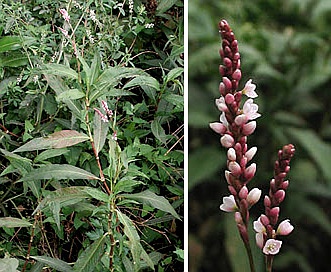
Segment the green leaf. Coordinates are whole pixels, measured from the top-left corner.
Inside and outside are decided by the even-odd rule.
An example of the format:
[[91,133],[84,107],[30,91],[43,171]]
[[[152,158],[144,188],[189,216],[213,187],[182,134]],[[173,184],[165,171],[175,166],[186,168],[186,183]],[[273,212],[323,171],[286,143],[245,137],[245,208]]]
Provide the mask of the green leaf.
[[17,36],[5,36],[0,39],[0,53],[9,51],[14,50],[16,50],[22,47],[21,42],[21,38]]
[[25,220],[17,218],[11,217],[1,217],[0,220],[0,227],[14,228],[15,227],[28,227],[32,226],[32,224]]
[[59,259],[54,258],[47,256],[31,256],[29,257],[37,261],[45,264],[54,269],[56,269],[56,271],[67,272],[71,272],[72,270],[71,266],[67,263]]
[[96,153],[98,154],[103,147],[105,143],[106,140],[109,127],[108,124],[102,121],[101,118],[97,112],[95,112],[93,123],[93,133],[94,133],[93,137]]
[[93,174],[87,171],[77,167],[70,165],[65,164],[61,165],[57,164],[52,164],[50,165],[46,165],[36,169],[34,169],[30,172],[23,176],[20,180],[21,181],[33,180],[46,179],[54,179],[58,180],[65,179],[80,179],[95,180],[100,179]]
[[17,270],[19,263],[18,259],[12,258],[8,258],[4,257],[6,258],[0,259],[0,272],[16,272],[19,270]]
[[56,96],[58,101],[73,100],[79,99],[85,97],[85,94],[81,91],[77,89],[70,89],[63,92]]
[[178,68],[175,68],[170,71],[169,72],[165,77],[164,80],[165,84],[169,83],[169,82],[173,81],[178,77],[184,72],[184,69],[180,67],[176,67]]
[[54,133],[45,137],[36,138],[32,140],[15,150],[13,151],[16,152],[20,152],[38,150],[54,148],[60,148],[72,146],[85,141],[89,139],[89,138],[86,134],[80,133],[74,130],[63,130]]
[[50,211],[51,211],[55,222],[58,228],[59,231],[61,229],[60,222],[60,211],[61,207],[59,202],[57,201],[52,201],[52,203],[51,201],[49,205]]
[[[20,156],[11,152],[7,151],[3,149],[0,149],[0,150],[10,162],[12,167],[19,170],[19,172],[23,175],[31,171],[32,169],[32,164],[31,160],[28,159]],[[2,172],[1,176],[3,174]]]
[[148,266],[154,270],[154,264],[150,257],[149,256],[143,248],[140,242],[140,237],[133,223],[129,217],[122,213],[118,210],[116,210],[118,217],[119,220],[124,227],[124,233],[128,238],[130,242],[129,245],[133,259],[134,269],[135,267],[134,271],[138,271],[141,265],[142,261],[144,261],[147,265]]
[[98,188],[86,187],[84,190],[89,196],[95,199],[102,201],[106,203],[108,203],[110,199],[110,196],[99,189]]
[[95,268],[101,257],[104,253],[104,247],[105,239],[106,235],[104,235],[101,237],[92,244],[80,255],[75,264],[73,268],[73,271],[78,272],[90,272],[95,271]]
[[154,78],[150,76],[148,76],[142,75],[135,78],[128,82],[128,83],[122,88],[127,89],[134,86],[139,86],[143,89],[147,96],[151,98],[155,103],[156,99],[156,91],[160,90],[160,85],[158,81]]
[[54,75],[63,77],[67,77],[73,79],[78,80],[78,73],[74,70],[68,66],[62,64],[50,63],[51,64],[46,64],[42,66],[42,70],[43,74],[48,75]]
[[165,144],[168,137],[167,136],[159,121],[157,120],[153,120],[151,124],[151,130],[154,136],[160,141]]
[[318,135],[314,131],[307,129],[303,129],[291,128],[287,130],[290,135],[296,139],[309,154],[315,161],[322,172],[325,178],[331,183],[331,169],[329,161],[330,156],[331,152],[331,145],[326,143],[322,141]]
[[59,148],[61,149],[52,149],[44,151],[35,157],[34,162],[42,162],[47,160],[47,159],[55,157],[60,156],[69,152],[69,149],[63,148]]
[[24,66],[24,65],[28,64],[28,58],[25,56],[21,54],[11,54],[11,55],[4,57],[0,56],[0,67],[17,67]]
[[184,98],[183,96],[170,93],[169,93],[163,96],[164,101],[165,100],[172,104],[176,107],[178,111],[183,111],[184,109]]
[[156,11],[156,15],[159,15],[164,13],[172,7],[177,1],[178,0],[162,0],[158,2],[158,5]]
[[144,191],[139,193],[133,194],[124,194],[120,195],[122,196],[129,199],[135,200],[143,204],[163,211],[169,213],[175,217],[175,218],[180,219],[179,215],[176,212],[169,202],[165,197],[156,195],[154,192],[147,190]]
[[[69,88],[64,82],[61,78],[51,75],[45,75],[45,77],[47,81],[50,86],[55,92],[57,96],[64,92],[68,91],[70,89]],[[80,118],[81,114],[82,107],[79,101],[73,101],[69,99],[63,101],[71,111],[73,115],[77,118]]]

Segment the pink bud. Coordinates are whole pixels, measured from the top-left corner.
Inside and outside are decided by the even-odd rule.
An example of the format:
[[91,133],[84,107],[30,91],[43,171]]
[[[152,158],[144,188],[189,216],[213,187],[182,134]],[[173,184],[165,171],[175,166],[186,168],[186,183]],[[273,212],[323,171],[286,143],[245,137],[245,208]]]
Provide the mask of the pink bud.
[[277,234],[282,235],[286,235],[290,234],[293,230],[294,229],[293,225],[290,224],[290,220],[289,219],[285,219],[287,220],[282,221],[279,225],[277,229]]
[[241,114],[236,116],[234,122],[235,120],[236,125],[241,126],[245,124],[248,120],[248,118],[245,114]]
[[244,175],[247,180],[251,180],[254,176],[256,171],[256,164],[254,163],[253,162],[250,166],[245,169]]
[[258,247],[262,249],[263,247],[264,241],[264,237],[263,233],[256,233],[256,243]]
[[232,62],[229,58],[225,57],[223,60],[224,64],[227,68],[230,68],[232,66]]
[[229,185],[228,188],[229,192],[234,196],[237,196],[237,192],[233,186]]
[[269,197],[270,196],[265,196],[264,201],[264,206],[266,207],[270,207],[271,205],[271,201]]
[[257,147],[254,147],[250,148],[245,154],[246,159],[247,157],[247,161],[249,161],[253,158],[257,151]]
[[244,186],[240,189],[239,193],[239,197],[242,199],[246,199],[248,195],[248,190],[246,186]]
[[235,148],[229,148],[227,154],[228,159],[231,161],[235,161],[236,159],[236,153],[234,149]]
[[[222,65],[219,65],[219,71],[221,76],[224,76],[226,72],[226,68]],[[223,53],[223,52],[224,51],[220,52]],[[224,57],[222,56],[221,56],[222,58]]]
[[234,142],[234,140],[232,136],[228,134],[224,134],[224,136],[222,136],[220,142],[221,140],[221,143],[224,147],[229,148],[233,146]]
[[224,135],[227,130],[226,126],[221,123],[217,122],[213,122],[215,123],[210,123],[209,125],[211,129],[215,131],[217,133],[221,135]]
[[248,193],[247,200],[250,207],[257,203],[259,200],[262,192],[261,190],[257,188],[254,188]]
[[284,200],[285,196],[285,191],[283,190],[278,190],[274,195],[274,199],[275,199],[278,205],[280,203]]
[[219,88],[220,94],[224,96],[226,93],[226,88],[224,83],[222,81],[219,86]]
[[282,186],[281,184],[282,189],[286,190],[287,189],[289,185],[289,181],[287,180],[285,180],[282,184]]
[[241,169],[240,165],[236,162],[235,161],[231,161],[228,166],[228,168],[234,176],[239,176],[241,173]]
[[260,217],[260,219],[261,223],[265,226],[269,225],[270,222],[269,219],[266,215],[262,214]]
[[240,212],[235,212],[235,222],[238,224],[242,224],[243,222]]
[[228,91],[232,89],[232,84],[230,80],[226,77],[223,77],[222,79],[226,89]]
[[241,70],[240,69],[236,69],[232,75],[232,78],[238,81],[241,79]]
[[271,209],[270,212],[270,216],[273,217],[278,217],[280,210],[280,208],[279,207],[275,207]]
[[225,170],[225,177],[228,184],[232,184],[231,183],[230,177],[231,178],[230,176],[231,172],[227,170]]
[[225,102],[230,105],[231,104],[233,103],[235,99],[234,100],[234,95],[231,94],[231,93],[227,93],[229,94],[226,94],[225,98]]
[[250,122],[246,123],[248,124],[243,125],[242,132],[245,135],[249,135],[253,133],[255,131],[256,127],[256,121],[252,121]]

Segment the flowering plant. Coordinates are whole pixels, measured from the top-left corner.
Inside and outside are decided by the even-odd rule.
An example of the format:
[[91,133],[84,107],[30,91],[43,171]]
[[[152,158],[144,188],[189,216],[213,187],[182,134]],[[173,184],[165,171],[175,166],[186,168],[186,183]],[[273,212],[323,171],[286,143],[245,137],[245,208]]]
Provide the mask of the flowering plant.
[[[234,212],[234,217],[241,237],[246,249],[248,255],[251,271],[255,271],[254,262],[249,239],[248,230],[250,216],[249,209],[258,202],[262,193],[260,189],[256,188],[249,190],[247,185],[254,177],[256,170],[256,164],[251,162],[257,151],[257,147],[248,147],[247,138],[255,131],[257,123],[256,121],[261,115],[258,111],[258,105],[252,100],[258,97],[256,86],[251,79],[247,81],[243,89],[238,90],[240,80],[242,75],[241,71],[240,54],[238,48],[238,42],[227,21],[223,20],[219,22],[219,28],[222,39],[222,47],[220,51],[220,55],[223,61],[223,65],[220,65],[219,70],[222,77],[222,81],[219,86],[221,97],[216,100],[216,106],[221,111],[220,122],[211,123],[210,126],[215,132],[221,135],[220,141],[223,147],[227,148],[227,169],[225,172],[225,178],[227,182],[230,196],[224,197],[220,209],[227,212]],[[270,187],[269,194],[264,198],[265,214],[262,214],[254,223],[254,229],[256,232],[256,242],[266,257],[266,270],[271,272],[274,255],[278,253],[282,245],[282,241],[276,239],[278,235],[287,235],[291,233],[294,228],[288,219],[283,221],[276,227],[278,221],[280,210],[279,206],[285,197],[285,191],[288,187],[289,181],[285,180],[286,176],[290,169],[289,163],[294,154],[295,150],[293,145],[289,144],[284,146],[278,153],[278,158],[275,163],[274,172],[274,177],[270,182]],[[243,101],[245,96],[248,97]]]

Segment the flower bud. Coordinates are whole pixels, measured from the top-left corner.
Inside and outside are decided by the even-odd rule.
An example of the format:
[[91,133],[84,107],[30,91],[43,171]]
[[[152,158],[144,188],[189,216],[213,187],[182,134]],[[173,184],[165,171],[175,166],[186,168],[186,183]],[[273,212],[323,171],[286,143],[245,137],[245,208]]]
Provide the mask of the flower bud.
[[271,205],[271,201],[269,197],[270,196],[265,196],[264,201],[264,206],[266,207],[270,207]]
[[241,173],[241,169],[240,165],[236,162],[234,161],[230,161],[232,162],[229,162],[228,168],[234,176],[239,176]]
[[227,93],[229,94],[226,94],[225,98],[225,102],[230,105],[231,104],[233,103],[235,99],[234,100],[234,95],[231,94],[231,93]]
[[227,197],[223,197],[223,203],[220,205],[220,209],[226,212],[232,212],[237,210],[238,209],[233,195],[231,195]]
[[244,186],[240,189],[239,193],[239,197],[242,199],[246,199],[248,195],[248,188],[245,186]]
[[209,125],[212,130],[221,135],[224,135],[227,130],[226,126],[221,123],[217,122],[212,122],[214,123],[210,123]]
[[226,89],[226,91],[228,91],[232,89],[232,84],[230,80],[226,77],[223,77],[222,79]]
[[241,114],[236,116],[234,122],[235,120],[236,125],[241,126],[245,124],[248,120],[247,116],[245,114]]
[[269,225],[270,223],[269,219],[266,215],[262,214],[260,217],[260,219],[261,223],[265,226]]
[[232,75],[232,78],[235,80],[239,81],[241,78],[241,70],[240,69],[236,69]]
[[250,207],[257,203],[259,200],[261,196],[262,191],[261,190],[257,188],[254,188],[248,193],[247,200]]
[[285,219],[287,220],[282,221],[279,225],[277,229],[277,232],[276,233],[280,235],[286,235],[290,234],[293,230],[294,229],[293,225],[290,224],[290,220],[289,219]]
[[253,133],[255,131],[256,127],[256,121],[253,121],[249,122],[243,125],[242,132],[245,135],[249,135]]
[[254,163],[253,162],[250,166],[245,169],[244,175],[246,179],[246,180],[250,180],[254,177],[256,170],[256,164]]
[[231,147],[231,148],[228,149],[227,156],[230,161],[235,161],[236,159],[236,154],[235,149]]
[[277,190],[275,194],[274,193],[274,198],[279,205],[284,199],[285,197],[285,191],[283,190]]
[[249,161],[253,158],[257,151],[257,147],[254,147],[250,148],[245,154],[246,159],[247,157],[247,161]]
[[238,224],[243,224],[243,222],[240,212],[235,212],[235,222]]
[[224,136],[222,136],[220,142],[221,140],[221,143],[224,147],[229,148],[233,146],[234,142],[234,140],[232,136],[228,134],[224,134]]
[[[226,93],[226,88],[224,83],[222,81],[219,86],[219,88],[220,94],[224,96]],[[221,67],[220,70],[221,72]]]
[[225,66],[228,68],[232,67],[232,63],[231,59],[230,59],[227,57],[226,56],[223,60]]

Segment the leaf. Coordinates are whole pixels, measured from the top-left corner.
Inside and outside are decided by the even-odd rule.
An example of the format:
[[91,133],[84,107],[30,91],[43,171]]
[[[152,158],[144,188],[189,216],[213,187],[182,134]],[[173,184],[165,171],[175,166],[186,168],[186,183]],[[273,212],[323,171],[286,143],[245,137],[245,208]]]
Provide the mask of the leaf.
[[0,259],[0,272],[16,272],[19,270],[17,270],[19,263],[18,259],[14,258],[10,258],[4,257],[6,258]]
[[23,176],[20,180],[21,181],[33,180],[46,179],[54,179],[58,180],[65,179],[82,179],[95,180],[100,179],[93,174],[87,171],[77,167],[71,165],[63,164],[62,165],[58,164],[52,164],[50,165],[46,165],[36,169],[34,169],[30,172]]
[[21,54],[11,54],[11,55],[4,57],[0,57],[0,67],[17,67],[26,65],[28,62],[28,58],[25,56]]
[[128,82],[128,83],[122,88],[127,89],[134,86],[139,86],[143,89],[147,96],[151,98],[155,103],[156,101],[156,91],[160,90],[160,85],[158,81],[154,78],[150,76],[148,76],[142,75],[135,78]]
[[[61,78],[51,75],[45,75],[45,77],[47,81],[50,86],[55,92],[57,96],[66,91],[69,90],[69,87],[65,84]],[[77,118],[80,118],[82,108],[78,101],[73,101],[69,99],[63,101],[71,111],[73,115]]]
[[74,130],[62,130],[49,135],[46,137],[35,138],[22,146],[13,151],[14,152],[20,152],[38,150],[54,148],[62,148],[72,146],[79,143],[83,142],[89,139],[89,138],[86,134],[80,133]]
[[14,228],[15,227],[28,227],[32,226],[32,224],[25,220],[17,218],[11,217],[1,217],[0,220],[0,227]]
[[326,143],[322,141],[318,135],[314,131],[307,129],[303,129],[291,128],[286,131],[295,138],[310,155],[314,159],[318,166],[321,170],[324,176],[329,182],[331,185],[331,169],[329,161],[330,156],[331,152],[331,145]]
[[30,256],[30,258],[31,258],[45,264],[58,271],[65,272],[71,272],[72,270],[71,266],[68,263],[63,261],[59,259],[54,258],[47,256]]
[[93,124],[93,134],[94,132],[93,139],[94,143],[96,152],[98,154],[103,147],[105,143],[106,140],[109,127],[108,124],[102,121],[101,118],[97,112],[95,112]]
[[165,132],[160,123],[158,120],[153,120],[151,124],[151,130],[154,136],[160,141],[165,144],[167,139],[167,134],[166,136]]
[[42,162],[47,160],[47,159],[55,157],[60,156],[69,152],[69,149],[63,148],[61,149],[52,149],[44,151],[35,157],[34,162]]
[[81,91],[77,89],[70,89],[63,92],[56,96],[58,101],[73,100],[79,99],[85,97],[85,94]]
[[163,96],[163,99],[167,101],[177,107],[177,111],[183,111],[184,109],[184,97],[181,95],[179,95],[170,93]]
[[175,218],[180,219],[179,215],[176,212],[169,202],[165,197],[156,195],[154,192],[147,190],[144,191],[139,193],[131,194],[124,194],[120,195],[122,196],[129,199],[135,200],[143,204],[169,213],[175,217]]
[[22,47],[21,42],[21,38],[18,36],[5,36],[0,39],[0,53],[9,51],[14,50],[16,50]]
[[7,151],[3,149],[0,149],[0,150],[10,162],[13,168],[18,169],[21,174],[23,175],[31,171],[32,169],[32,162],[28,159],[20,156],[11,152]]
[[178,0],[162,0],[160,1],[159,1],[156,11],[156,15],[159,15],[164,13],[172,7],[177,1]]
[[180,67],[178,67],[173,69],[165,76],[164,81],[166,85],[169,82],[173,81],[178,77],[184,72],[184,69]]
[[73,268],[73,271],[78,272],[90,272],[95,271],[95,267],[104,253],[104,247],[105,239],[106,235],[104,235],[101,237],[92,244],[80,255],[75,264]]
[[108,203],[110,199],[110,196],[99,189],[98,188],[86,187],[84,190],[89,196],[95,199],[102,201],[106,203]]
[[42,70],[43,74],[48,75],[54,75],[63,77],[67,77],[73,79],[78,80],[78,73],[74,70],[68,66],[61,64],[53,63],[49,63],[51,64],[45,64],[42,66]]

